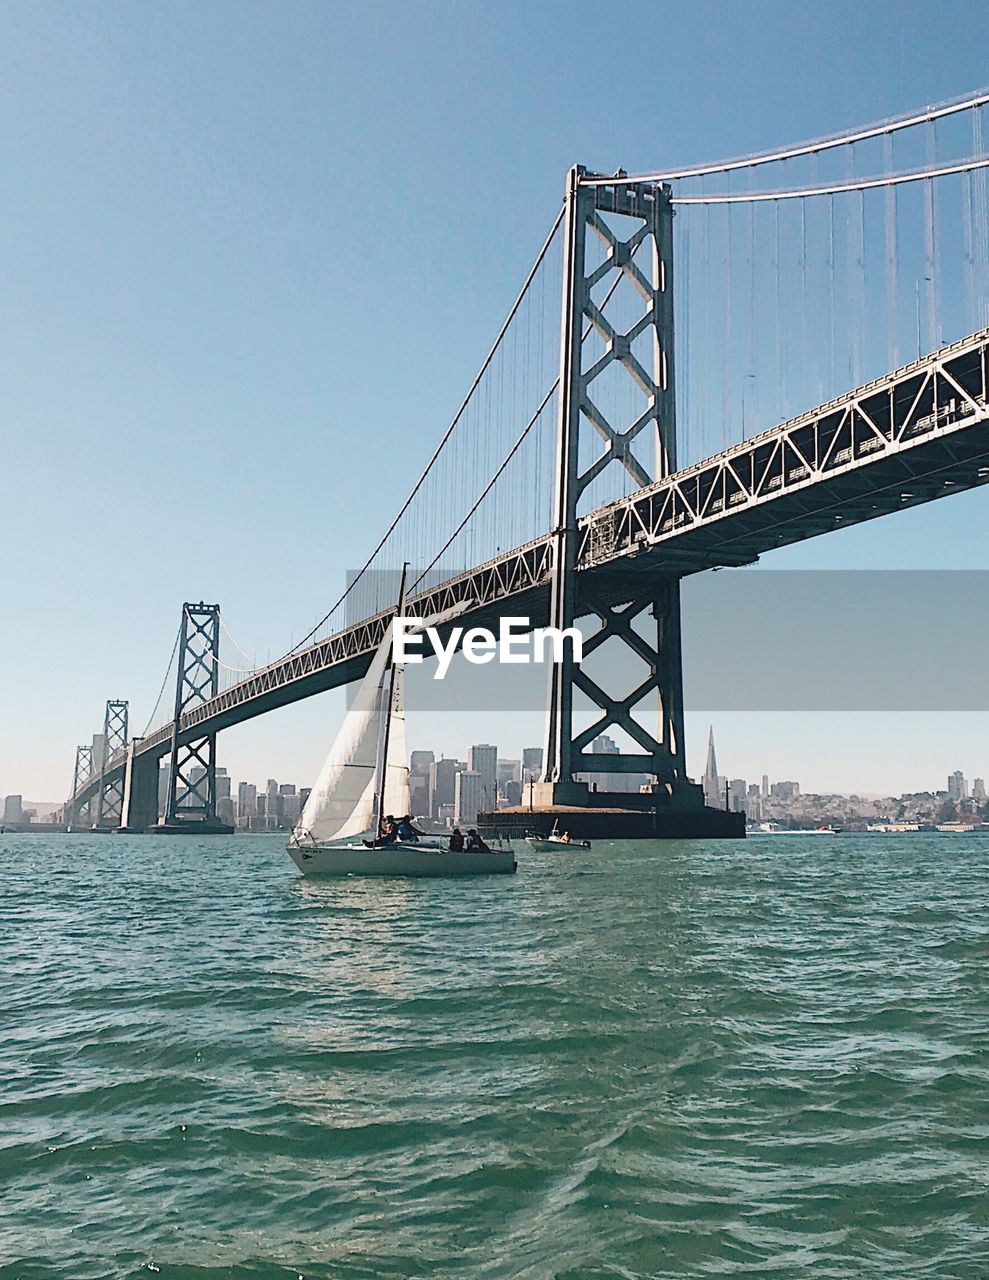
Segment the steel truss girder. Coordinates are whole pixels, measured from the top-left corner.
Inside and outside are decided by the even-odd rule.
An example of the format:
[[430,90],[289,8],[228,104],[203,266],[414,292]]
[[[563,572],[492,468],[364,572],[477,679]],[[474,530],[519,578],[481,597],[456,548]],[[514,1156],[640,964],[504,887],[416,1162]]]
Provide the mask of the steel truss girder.
[[[790,508],[802,505],[808,514],[821,510],[820,496],[828,486],[836,490],[835,517],[850,498],[877,494],[870,463],[882,462],[888,471],[902,457],[906,465],[917,446],[939,441],[942,452],[949,452],[951,437],[987,421],[987,354],[989,331],[984,331],[911,365],[663,480],[622,501],[597,509],[582,524],[579,564],[601,564],[644,551],[664,541],[754,516],[753,525],[765,530],[766,520],[760,509],[785,497]],[[761,551],[779,544],[764,536]]]
[[214,823],[216,818],[216,767],[215,732],[191,740],[179,738],[179,729],[185,715],[213,700],[218,693],[220,606],[186,602],[183,609],[178,658],[174,720],[171,727],[172,742],[166,823]]
[[[989,330],[984,330],[625,498],[580,517],[577,579],[660,569],[685,574],[720,565],[745,563],[772,549],[865,519],[989,482],[989,400],[986,395]],[[384,612],[347,627],[303,650],[290,654],[183,714],[175,735],[181,741],[239,723],[265,711],[362,677],[391,615]],[[422,616],[461,607],[463,624],[488,621],[505,612],[525,612],[544,618],[553,564],[553,536],[548,534],[422,592],[409,602],[409,612]],[[878,446],[859,447],[842,462],[836,445],[825,458],[835,430],[854,401],[878,430],[868,430]],[[171,723],[141,741],[136,754],[166,755],[174,736]],[[940,406],[933,418],[916,402],[923,383]],[[124,772],[126,753],[118,753],[107,762],[106,773]],[[697,496],[711,489],[711,479],[727,487],[704,506]],[[95,796],[98,779],[89,778],[77,799],[83,803]],[[813,459],[814,469],[798,476],[798,456]],[[776,450],[776,437],[786,437],[785,447]],[[876,510],[860,510],[865,500]]]
[[103,727],[104,751],[101,765],[99,787],[97,794],[95,823],[97,827],[120,827],[122,819],[123,789],[123,777],[111,768],[112,762],[119,753],[126,754],[128,739],[128,721],[129,709],[127,700],[107,700]]

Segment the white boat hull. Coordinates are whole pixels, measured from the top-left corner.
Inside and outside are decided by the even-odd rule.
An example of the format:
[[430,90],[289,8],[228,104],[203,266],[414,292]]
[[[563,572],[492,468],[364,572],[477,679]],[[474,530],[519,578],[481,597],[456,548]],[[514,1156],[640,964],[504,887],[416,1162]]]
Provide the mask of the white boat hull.
[[289,856],[304,875],[341,876],[436,877],[515,873],[517,865],[512,849],[471,852],[454,852],[437,845],[395,843],[380,848],[368,849],[361,841],[337,845],[299,842],[288,845]]
[[577,840],[568,841],[544,839],[533,837],[526,837],[526,842],[535,852],[549,852],[557,850],[588,850],[592,847],[589,841]]

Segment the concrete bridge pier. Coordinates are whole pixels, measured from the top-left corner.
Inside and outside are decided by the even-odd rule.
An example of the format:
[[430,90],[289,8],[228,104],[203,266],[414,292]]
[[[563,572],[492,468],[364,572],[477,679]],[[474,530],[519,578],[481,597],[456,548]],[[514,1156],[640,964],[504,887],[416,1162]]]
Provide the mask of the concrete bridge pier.
[[158,821],[158,798],[159,764],[158,758],[150,755],[138,756],[134,751],[142,739],[132,739],[129,745],[124,777],[121,833],[144,833]]

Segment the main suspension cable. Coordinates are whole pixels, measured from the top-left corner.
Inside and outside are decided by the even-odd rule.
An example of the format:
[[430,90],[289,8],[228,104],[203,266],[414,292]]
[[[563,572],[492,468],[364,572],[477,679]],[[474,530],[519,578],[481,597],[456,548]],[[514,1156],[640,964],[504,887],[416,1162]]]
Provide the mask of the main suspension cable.
[[287,658],[307,645],[344,602],[365,574],[395,529],[427,478],[457,426],[498,349],[554,239],[565,215],[566,206],[563,206],[554,222],[538,255],[512,307],[464,400],[404,503],[383,535],[360,569],[331,608],[303,639],[287,651],[283,658]]
[[672,196],[672,203],[682,205],[719,205],[788,200],[839,194],[900,185],[989,168],[989,157],[980,157],[946,166],[926,168],[861,180],[852,180],[820,186],[752,193],[732,193],[716,195],[696,195]]
[[581,185],[598,185],[617,186],[635,183],[647,183],[676,180],[761,166],[853,144],[959,113],[966,110],[974,110],[989,102],[989,88],[984,88],[967,97],[936,104],[923,111],[893,118],[842,134],[830,135],[773,152],[756,153],[722,162],[639,175],[589,176],[581,179]]
[[157,713],[163,696],[177,651],[182,629],[181,624],[177,630],[173,647],[157,697],[146,726],[140,736],[146,737]]

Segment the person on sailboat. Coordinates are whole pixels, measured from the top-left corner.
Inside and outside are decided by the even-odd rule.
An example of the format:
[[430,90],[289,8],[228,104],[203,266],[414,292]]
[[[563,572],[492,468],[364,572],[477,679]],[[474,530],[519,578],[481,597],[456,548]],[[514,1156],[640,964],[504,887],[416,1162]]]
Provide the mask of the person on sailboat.
[[397,826],[397,834],[399,840],[413,843],[417,843],[420,837],[425,834],[417,829],[413,824],[411,816],[407,814],[398,819]]
[[467,851],[477,851],[490,852],[489,848],[474,828],[468,830],[466,845]]
[[381,847],[395,843],[398,838],[398,826],[393,815],[387,815],[384,819],[377,839],[363,842],[367,847],[376,848]]
[[454,827],[449,840],[449,850],[453,852],[463,852],[465,844],[464,837],[458,826]]

